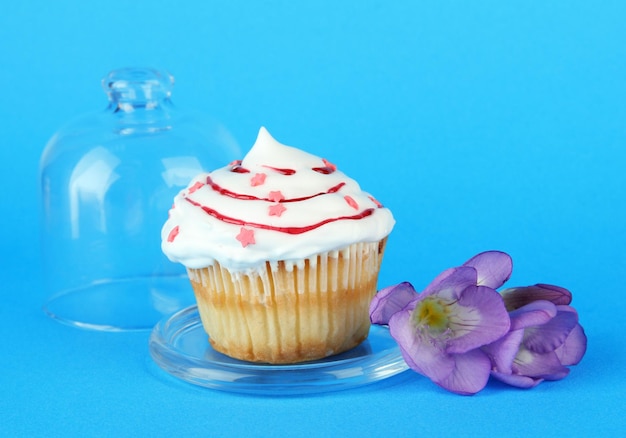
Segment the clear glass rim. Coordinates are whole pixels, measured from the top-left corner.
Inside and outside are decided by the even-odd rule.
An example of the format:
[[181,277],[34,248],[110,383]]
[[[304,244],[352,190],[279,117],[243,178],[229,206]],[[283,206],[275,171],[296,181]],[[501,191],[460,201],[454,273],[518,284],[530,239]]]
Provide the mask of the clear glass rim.
[[391,337],[387,327],[372,326],[368,337],[364,343],[345,353],[312,362],[281,365],[259,364],[232,359],[213,350],[203,329],[196,306],[191,306],[163,319],[154,327],[149,340],[149,349],[151,357],[162,370],[186,382],[202,387],[232,392],[272,395],[287,395],[326,392],[358,387],[391,377],[408,369],[398,346]]

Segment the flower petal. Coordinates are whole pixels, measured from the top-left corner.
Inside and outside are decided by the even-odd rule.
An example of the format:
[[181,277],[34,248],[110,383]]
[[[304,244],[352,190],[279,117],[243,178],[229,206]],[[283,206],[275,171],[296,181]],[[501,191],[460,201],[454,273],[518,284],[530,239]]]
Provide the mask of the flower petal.
[[515,358],[513,366],[513,373],[536,378],[542,378],[552,380],[558,380],[565,377],[569,373],[569,369],[563,366],[554,352],[542,353],[536,353],[522,347]]
[[485,251],[473,257],[462,265],[473,267],[477,270],[477,285],[490,287],[495,289],[501,286],[510,278],[512,271],[512,258],[507,254],[500,251]]
[[562,368],[553,372],[549,374],[545,374],[540,377],[543,379],[552,381],[559,380],[560,380],[566,377],[570,372],[569,368],[563,366]]
[[586,352],[587,344],[587,338],[582,327],[578,324],[577,324],[561,346],[555,350],[555,352],[561,363],[565,366],[574,365],[578,364]]
[[406,281],[397,285],[384,288],[377,293],[371,301],[369,311],[370,315],[370,319],[373,324],[379,324],[384,325],[388,324],[390,317],[394,314],[406,307],[408,303],[417,297],[417,293],[411,284]]
[[543,353],[552,352],[563,344],[578,322],[578,318],[575,312],[559,309],[563,307],[571,309],[569,306],[557,306],[557,313],[554,317],[544,324],[527,328],[525,331],[525,337],[523,341],[523,345],[530,350],[537,353]]
[[511,311],[519,308],[534,301],[541,300],[549,301],[556,305],[566,305],[571,303],[572,296],[570,291],[564,288],[557,286],[545,284],[537,284],[533,286],[509,288],[501,291],[507,310]]
[[491,376],[509,385],[521,388],[531,388],[536,386],[544,380],[540,378],[535,378],[514,374],[500,373],[502,372],[492,371]]
[[453,337],[448,342],[446,353],[463,353],[495,341],[503,336],[508,332],[510,325],[510,319],[498,292],[488,287],[480,286],[470,286],[463,291],[456,303],[451,305],[452,309],[448,316]]
[[454,369],[445,378],[438,380],[433,380],[440,386],[448,390],[458,394],[467,395],[475,394],[484,388],[489,378],[491,365],[488,356],[482,351],[475,349],[463,354],[456,354],[451,356],[454,358]]
[[552,303],[548,301],[540,300],[525,305],[517,310],[510,312],[511,324],[511,330],[517,330],[546,323],[556,316],[557,312],[557,307]]
[[503,337],[492,343],[481,348],[491,359],[493,369],[501,373],[510,374],[512,371],[512,364],[518,352],[523,338],[524,332],[523,330],[512,330]]
[[401,350],[403,357],[410,368],[432,380],[440,380],[449,374],[454,369],[454,361],[450,356],[445,354],[436,344],[429,339],[424,339],[419,336],[411,321],[411,314],[409,310],[403,310],[394,314],[389,321],[389,327],[391,336],[396,340]]
[[437,294],[439,297],[451,300],[456,300],[464,289],[471,285],[475,285],[477,280],[476,270],[471,267],[459,267],[447,269],[440,274],[422,291],[421,296],[427,296]]

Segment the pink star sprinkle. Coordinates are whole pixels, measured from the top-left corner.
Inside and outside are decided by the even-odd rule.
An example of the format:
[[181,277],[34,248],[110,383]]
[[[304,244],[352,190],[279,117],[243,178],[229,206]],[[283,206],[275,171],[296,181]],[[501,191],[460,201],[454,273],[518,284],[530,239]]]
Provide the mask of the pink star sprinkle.
[[272,205],[271,205],[268,210],[269,210],[269,215],[272,216],[276,216],[280,217],[285,210],[286,212],[286,208],[281,204],[280,203]]
[[279,202],[285,199],[283,193],[282,195],[281,191],[270,191],[268,197],[269,200],[273,202]]
[[322,159],[323,162],[325,166],[332,170],[332,171],[336,171],[337,169],[336,165],[335,165],[327,160],[326,159]]
[[358,210],[358,205],[354,199],[352,197],[348,196],[344,196],[345,201],[353,208],[356,210]]
[[240,232],[236,237],[236,238],[241,244],[244,248],[251,244],[255,244],[254,231],[255,230],[249,229],[244,228],[246,227],[241,227]]
[[173,242],[179,233],[179,226],[175,226],[170,232],[167,239],[168,242]]
[[266,178],[266,174],[264,173],[257,173],[250,179],[251,186],[258,186],[264,184]]
[[200,182],[196,182],[194,185],[189,188],[188,193],[191,194],[198,190],[200,188],[204,186],[204,184]]
[[383,206],[380,202],[373,197],[371,196],[369,196],[369,198],[372,202],[376,203],[375,204],[378,208],[382,208]]

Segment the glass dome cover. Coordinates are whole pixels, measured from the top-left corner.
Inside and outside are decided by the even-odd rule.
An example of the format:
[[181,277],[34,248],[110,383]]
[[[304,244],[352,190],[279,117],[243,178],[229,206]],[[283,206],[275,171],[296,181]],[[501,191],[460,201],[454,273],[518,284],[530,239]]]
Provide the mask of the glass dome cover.
[[40,162],[42,249],[45,287],[49,297],[44,306],[46,313],[57,320],[79,327],[103,330],[151,329],[161,318],[193,303],[194,299],[184,267],[170,262],[162,253],[160,247],[160,232],[174,197],[198,173],[221,167],[239,156],[237,144],[223,125],[203,115],[178,110],[172,105],[171,96],[174,80],[170,74],[155,69],[128,68],[113,71],[101,81],[110,101],[107,110],[79,117],[57,132],[47,144]]

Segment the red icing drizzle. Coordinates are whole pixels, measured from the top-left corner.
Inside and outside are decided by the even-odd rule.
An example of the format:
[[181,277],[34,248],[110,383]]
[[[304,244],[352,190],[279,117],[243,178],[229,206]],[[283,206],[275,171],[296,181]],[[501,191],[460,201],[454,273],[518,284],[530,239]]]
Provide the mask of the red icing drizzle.
[[210,176],[207,176],[206,182],[213,190],[218,192],[223,195],[232,197],[237,199],[250,200],[257,200],[260,198],[250,195],[245,195],[236,193],[228,190],[214,183]]
[[191,204],[200,208],[208,214],[224,222],[236,225],[247,226],[262,229],[270,230],[295,235],[311,231],[328,223],[344,220],[359,220],[369,216],[376,210],[372,208],[367,209],[355,215],[349,216],[344,216],[326,219],[317,223],[301,227],[280,227],[249,222],[223,215],[217,211],[207,206],[202,205],[195,201],[188,198],[184,199],[191,203]]
[[313,171],[323,174],[330,174],[334,172],[336,170],[331,167],[326,166],[324,167],[320,167],[312,168]]
[[[325,159],[322,159],[324,166],[311,168],[314,171],[323,174],[330,174],[334,173],[337,169],[336,165],[330,162]],[[242,160],[235,160],[229,164],[231,167],[230,171],[237,173],[250,173],[250,170],[245,168],[241,166]],[[295,174],[297,170],[286,168],[278,168],[266,165],[263,165],[263,167],[270,169],[284,175],[289,176]]]
[[[207,176],[206,184],[210,186],[213,190],[223,195],[231,197],[236,199],[247,200],[260,200],[272,202],[275,201],[274,197],[270,198],[261,198],[251,195],[242,194],[231,191],[220,186],[213,181],[210,176]],[[327,194],[334,193],[340,190],[345,184],[345,182],[342,182],[332,187],[325,192],[321,192],[313,195],[299,198],[284,199],[279,202],[297,202],[307,200],[319,196]]]
[[292,175],[296,173],[296,171],[292,169],[282,168],[276,168],[271,166],[263,165],[263,167],[267,168],[282,174],[288,176]]

